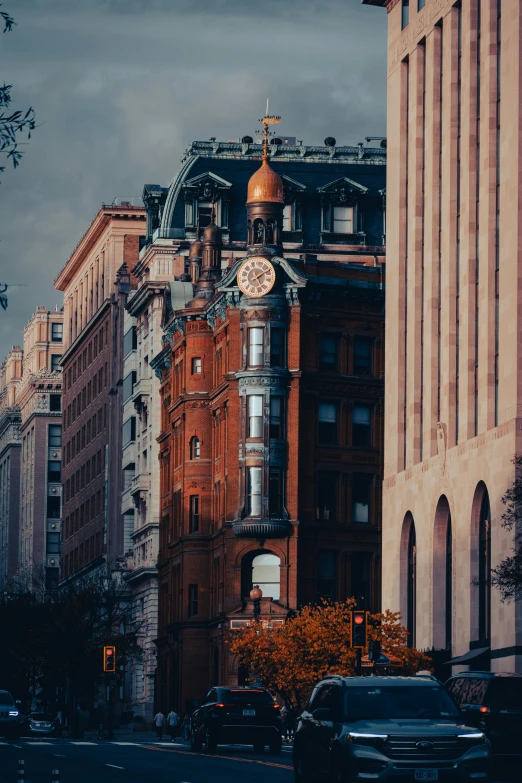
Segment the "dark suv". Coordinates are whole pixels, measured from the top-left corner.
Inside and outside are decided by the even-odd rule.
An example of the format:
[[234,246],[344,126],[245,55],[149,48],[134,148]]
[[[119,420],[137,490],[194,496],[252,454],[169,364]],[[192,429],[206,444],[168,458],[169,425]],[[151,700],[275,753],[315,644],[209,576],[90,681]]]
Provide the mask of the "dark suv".
[[0,736],[4,736],[9,739],[19,739],[20,735],[20,714],[17,706],[19,702],[15,702],[10,693],[4,690],[0,690]]
[[522,760],[522,673],[465,672],[451,677],[446,683],[446,688],[465,716],[466,722],[479,728],[485,732],[491,742],[492,750],[496,760],[518,763]]
[[491,770],[490,745],[483,732],[464,724],[463,716],[440,682],[431,677],[350,677],[332,676],[326,678],[315,687],[308,706],[300,718],[294,742],[293,760],[296,782],[321,781],[349,782],[362,781],[423,781],[489,781]]
[[256,752],[263,752],[267,743],[272,753],[281,753],[282,724],[279,707],[269,692],[261,688],[229,687],[215,687],[208,693],[200,707],[193,714],[191,720],[191,745],[193,751],[200,751],[204,742],[208,752],[215,752],[218,743],[252,744]]

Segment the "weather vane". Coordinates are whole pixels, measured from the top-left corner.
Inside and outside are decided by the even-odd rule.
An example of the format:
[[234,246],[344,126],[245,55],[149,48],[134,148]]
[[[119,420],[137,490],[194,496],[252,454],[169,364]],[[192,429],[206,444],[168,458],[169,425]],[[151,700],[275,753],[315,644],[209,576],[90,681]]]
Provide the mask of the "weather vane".
[[7,310],[8,304],[8,299],[6,293],[8,289],[12,289],[22,287],[26,287],[26,284],[9,284],[0,280],[0,305],[3,310]]
[[282,120],[280,116],[272,115],[268,114],[269,101],[267,97],[266,111],[264,117],[259,119],[259,123],[263,123],[263,130],[256,131],[256,136],[263,136],[263,159],[268,159],[268,141],[270,136],[274,136],[275,133],[269,131],[269,125],[278,123]]

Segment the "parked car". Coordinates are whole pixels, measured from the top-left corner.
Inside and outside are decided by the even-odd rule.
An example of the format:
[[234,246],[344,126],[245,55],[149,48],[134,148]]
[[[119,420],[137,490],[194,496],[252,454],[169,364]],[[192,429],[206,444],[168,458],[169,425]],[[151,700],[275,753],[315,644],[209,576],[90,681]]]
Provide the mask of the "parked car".
[[293,745],[293,764],[296,783],[323,781],[339,783],[373,780],[382,783],[393,781],[418,781],[425,783],[436,781],[490,781],[491,755],[490,744],[483,732],[464,723],[462,714],[441,683],[426,677],[352,677],[328,676],[315,686],[306,709],[300,717]]
[[57,717],[49,713],[37,712],[33,712],[28,717],[26,721],[26,727],[29,735],[36,735],[57,736],[61,736],[61,726]]
[[464,672],[449,678],[445,685],[448,691],[466,717],[466,722],[479,728],[488,736],[496,760],[518,763],[522,760],[522,673]]
[[193,751],[198,752],[204,743],[208,752],[215,752],[219,743],[252,744],[256,752],[263,752],[267,743],[272,753],[277,754],[281,752],[282,736],[282,723],[279,706],[268,691],[262,688],[230,687],[216,687],[211,689],[200,706],[193,714],[191,720],[191,746]]
[[18,707],[19,702],[16,702],[8,691],[0,690],[0,735],[10,739],[20,739],[20,715]]

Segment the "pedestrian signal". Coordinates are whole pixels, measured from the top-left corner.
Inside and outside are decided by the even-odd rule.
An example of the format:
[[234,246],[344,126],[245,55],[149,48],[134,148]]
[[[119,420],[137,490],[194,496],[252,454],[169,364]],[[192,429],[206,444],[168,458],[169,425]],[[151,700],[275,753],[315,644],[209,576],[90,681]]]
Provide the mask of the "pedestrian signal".
[[116,668],[116,648],[113,646],[104,646],[104,672],[115,672]]
[[351,637],[351,646],[354,648],[365,649],[368,644],[368,612],[360,610],[352,610]]

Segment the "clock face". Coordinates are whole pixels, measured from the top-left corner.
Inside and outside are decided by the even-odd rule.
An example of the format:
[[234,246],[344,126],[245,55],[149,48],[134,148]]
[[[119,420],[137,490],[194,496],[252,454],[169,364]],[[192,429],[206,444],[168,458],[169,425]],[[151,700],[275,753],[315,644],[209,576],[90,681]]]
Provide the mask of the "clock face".
[[251,257],[242,264],[239,270],[237,277],[239,287],[244,294],[251,297],[260,297],[265,295],[273,288],[275,281],[275,271],[270,261],[262,257]]

